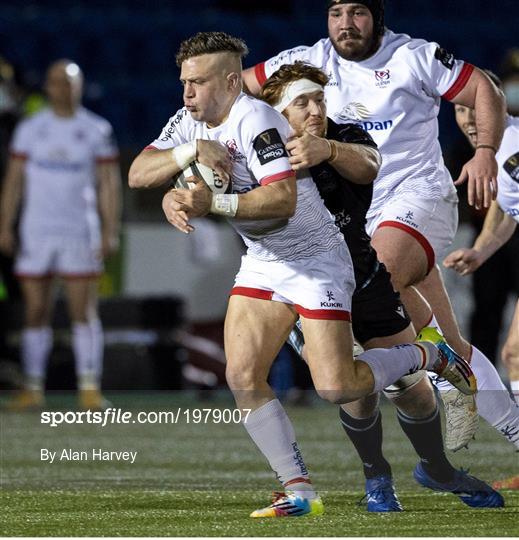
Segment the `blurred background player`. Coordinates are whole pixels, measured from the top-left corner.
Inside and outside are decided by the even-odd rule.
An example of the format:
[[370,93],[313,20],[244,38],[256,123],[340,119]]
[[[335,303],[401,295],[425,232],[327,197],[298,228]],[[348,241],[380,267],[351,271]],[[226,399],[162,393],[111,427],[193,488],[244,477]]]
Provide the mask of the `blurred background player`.
[[[97,311],[97,279],[103,269],[103,259],[117,250],[120,219],[120,176],[117,150],[109,123],[81,106],[83,75],[78,65],[68,60],[58,60],[47,69],[45,87],[50,107],[19,123],[14,133],[1,201],[0,248],[6,254],[16,253],[15,273],[20,281],[25,307],[25,327],[22,334],[21,351],[26,387],[7,404],[8,408],[18,410],[42,406],[47,362],[52,345],[51,319],[52,315],[54,277],[62,277],[72,326],[72,344],[76,365],[80,407],[87,409],[102,409],[105,403],[100,392],[103,351],[103,334]],[[20,205],[22,209],[19,228],[19,242],[16,241],[15,221]]]
[[[337,121],[352,121],[368,126],[382,156],[382,165],[374,186],[373,199],[367,215],[367,229],[379,259],[385,264],[417,331],[426,326],[438,326],[457,353],[472,362],[476,375],[493,367],[486,357],[462,338],[437,266],[435,262],[451,244],[457,229],[457,195],[450,176],[444,164],[438,139],[437,119],[441,98],[475,108],[479,112],[478,121],[481,135],[475,155],[464,167],[458,182],[468,181],[468,202],[477,206],[490,206],[497,173],[495,153],[502,136],[505,109],[503,96],[479,69],[455,58],[437,44],[395,33],[384,27],[384,0],[348,1],[328,1],[328,37],[309,47],[302,46],[282,52],[269,60],[244,71],[244,82],[252,93],[257,93],[266,79],[282,64],[305,59],[331,76],[325,92],[330,117]],[[477,414],[473,397],[445,390],[443,394],[447,419],[446,447],[456,451],[471,440],[477,427]],[[398,99],[403,91],[407,100]]]
[[[0,183],[3,179],[7,163],[9,143],[15,126],[21,115],[22,105],[22,94],[19,82],[17,78],[14,66],[0,55]],[[13,256],[0,252],[0,359],[8,359],[12,354],[7,342],[7,328],[9,313],[12,308],[14,301],[20,297],[19,285],[13,274]]]
[[[336,123],[327,117],[324,99],[324,88],[328,81],[326,74],[310,64],[298,62],[281,66],[264,84],[260,96],[288,119],[294,133],[287,145],[292,167],[297,171],[308,168],[327,207],[334,216],[350,250],[355,273],[356,287],[352,297],[352,328],[355,339],[366,349],[390,347],[414,341],[416,333],[403,305],[391,284],[389,273],[378,260],[365,229],[366,215],[370,205],[374,181],[380,165],[380,158],[370,134],[354,123]],[[404,377],[384,391],[398,408],[398,421],[421,459],[414,472],[417,481],[425,487],[457,494],[463,493],[462,501],[470,506],[485,507],[501,506],[503,500],[486,484],[451,465],[444,453],[440,415],[435,393],[424,370]],[[354,402],[341,405],[339,410],[342,426],[355,447],[363,464],[368,512],[388,512],[401,511],[402,507],[395,493],[391,467],[382,452],[382,423],[378,394],[372,394]],[[302,357],[304,340],[299,322],[289,337],[291,345]]]
[[[462,275],[467,275],[475,271],[508,241],[514,232],[519,221],[519,118],[508,115],[503,140],[496,157],[499,167],[497,200],[493,202],[485,219],[482,231],[476,239],[472,248],[464,248],[456,250],[448,255],[444,261],[445,267],[453,269]],[[508,370],[512,392],[518,405],[510,401],[509,406],[519,414],[519,299],[516,304],[515,312],[502,353],[502,360]],[[456,121],[460,129],[464,133],[472,147],[477,147],[478,135],[474,110],[458,105],[455,108]],[[481,398],[487,400],[507,400],[508,392],[499,379],[494,379],[491,383],[495,386]],[[519,475],[496,484],[501,487],[519,489]],[[506,427],[519,438],[519,422]],[[499,87],[500,82],[494,74],[493,79]]]
[[[519,294],[519,229],[516,229],[508,241],[486,262],[471,274],[471,285],[473,296],[473,308],[470,314],[470,333],[471,343],[480,350],[497,366],[499,359],[499,347],[504,314],[510,297],[515,300]],[[501,88],[505,94],[508,113],[513,116],[519,116],[519,49],[510,49],[499,66],[499,72],[502,83]],[[464,137],[451,151],[451,171],[459,171],[462,165],[460,161],[473,153],[473,148]],[[474,228],[473,242],[482,229],[487,209],[476,209],[469,206],[470,221]]]

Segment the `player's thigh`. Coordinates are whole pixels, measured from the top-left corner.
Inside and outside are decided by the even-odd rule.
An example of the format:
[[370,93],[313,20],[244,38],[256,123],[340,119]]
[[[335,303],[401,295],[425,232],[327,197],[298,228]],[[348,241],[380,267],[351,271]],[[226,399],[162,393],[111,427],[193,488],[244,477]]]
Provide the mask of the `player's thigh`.
[[38,278],[30,278],[26,277],[20,280],[20,285],[24,301],[25,319],[25,325],[32,327],[36,327],[50,324],[52,312],[53,298],[53,278],[49,276]]
[[430,199],[423,199],[411,193],[402,193],[401,196],[389,200],[379,213],[371,218],[368,225],[368,231],[371,235],[380,260],[385,263],[392,276],[393,283],[398,290],[419,282],[442,256],[451,244],[457,230],[458,220],[457,203],[438,197]]
[[225,350],[227,365],[227,378],[231,387],[245,387],[257,381],[266,381],[272,363],[288,336],[297,318],[294,308],[286,303],[247,297],[239,295],[231,295],[229,302],[225,322],[224,334]]
[[416,334],[411,322],[405,329],[395,334],[387,336],[375,337],[362,344],[363,348],[367,350],[375,348],[390,348],[397,345],[415,342]]
[[71,320],[75,322],[86,322],[97,316],[97,278],[88,277],[82,278],[74,278],[68,277],[63,280],[69,313]]
[[428,257],[421,244],[414,236],[403,230],[390,226],[385,226],[376,229],[371,242],[377,253],[379,260],[385,264],[391,276],[394,287],[398,290],[414,284],[421,280],[426,276],[428,268]]
[[[352,298],[352,327],[355,338],[365,349],[369,348],[391,346],[415,340],[410,319],[402,302],[399,294],[395,291],[391,281],[391,277],[383,264],[379,263],[377,270],[372,274],[371,278],[363,287],[356,291]],[[376,344],[379,339],[390,345],[380,345]],[[403,341],[397,340],[404,339],[404,335],[408,338]]]
[[305,340],[305,356],[311,372],[312,378],[317,389],[332,389],[337,385],[342,385],[354,379],[355,375],[353,355],[353,339],[351,325],[348,321],[312,319],[301,316],[302,329]]

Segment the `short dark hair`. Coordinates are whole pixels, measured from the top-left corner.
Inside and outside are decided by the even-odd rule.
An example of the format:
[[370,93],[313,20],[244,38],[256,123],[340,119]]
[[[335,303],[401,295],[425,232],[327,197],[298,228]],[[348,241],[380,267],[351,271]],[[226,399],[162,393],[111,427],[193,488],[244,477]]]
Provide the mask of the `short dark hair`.
[[237,55],[241,58],[245,57],[248,53],[248,47],[242,39],[234,37],[223,32],[200,32],[183,41],[176,56],[176,63],[179,68],[183,62],[192,57],[208,54],[223,52],[233,53]]
[[297,60],[294,64],[284,64],[265,82],[261,89],[260,98],[272,106],[277,104],[281,99],[284,88],[290,83],[302,79],[307,79],[324,87],[328,82],[329,78],[322,70],[308,63]]

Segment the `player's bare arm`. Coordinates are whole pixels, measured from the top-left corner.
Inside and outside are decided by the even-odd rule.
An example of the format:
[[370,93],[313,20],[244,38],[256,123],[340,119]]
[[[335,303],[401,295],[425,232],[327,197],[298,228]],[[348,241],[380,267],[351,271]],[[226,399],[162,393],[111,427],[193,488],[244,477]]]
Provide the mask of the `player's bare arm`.
[[337,151],[337,157],[330,160],[329,163],[343,176],[348,178],[351,182],[359,184],[371,184],[375,179],[381,166],[381,156],[377,149],[364,145],[359,144],[343,143],[335,141],[330,141],[332,145],[336,147]]
[[23,192],[24,176],[25,160],[18,157],[10,157],[3,183],[3,187],[0,208],[0,251],[12,256],[15,249],[15,234],[14,227]]
[[98,199],[99,213],[101,218],[102,232],[102,238],[101,255],[103,259],[117,251],[119,244],[119,237],[121,217],[121,178],[119,164],[118,162],[109,162],[105,163],[99,163],[96,170],[98,181]]
[[476,270],[510,239],[514,231],[517,224],[515,220],[503,212],[495,200],[493,202],[486,216],[484,224],[481,232],[475,241],[473,248],[463,248],[456,250],[447,256],[443,263],[445,267],[453,269],[462,275],[468,275]]
[[232,167],[228,152],[224,145],[216,141],[198,139],[184,145],[180,145],[172,149],[161,150],[150,148],[144,150],[134,159],[129,172],[129,187],[134,188],[154,188],[162,185],[187,166],[190,161],[198,160],[203,164],[215,170],[215,172],[224,178],[228,178]]
[[255,68],[253,67],[243,70],[242,75],[243,87],[244,91],[253,96],[258,96],[261,90],[261,86],[258,82],[255,72]]
[[[237,210],[234,218],[239,219],[266,219],[289,218],[295,213],[297,191],[295,177],[286,177],[288,178],[255,189],[244,194],[226,196],[222,197],[237,197]],[[191,218],[204,216],[212,212],[213,198],[219,196],[213,194],[203,181],[194,176],[187,180],[195,184],[194,189],[174,189],[165,194],[162,204],[163,210],[169,222],[178,229],[186,233],[192,232],[193,228],[188,222]]]
[[309,132],[305,132],[301,137],[294,136],[288,142],[286,147],[291,156],[289,160],[294,170],[298,170],[315,166],[325,161],[329,162],[339,173],[355,183],[368,184],[374,181],[380,168],[381,160],[378,150],[364,145],[344,143],[317,136]]
[[506,106],[503,94],[480,69],[475,68],[469,80],[463,90],[453,99],[454,103],[466,106],[475,110],[476,122],[478,137],[475,155],[463,168],[455,184],[458,185],[468,181],[468,203],[477,208],[483,207],[488,208],[497,193],[497,174],[498,168],[495,155],[501,143],[505,122]]

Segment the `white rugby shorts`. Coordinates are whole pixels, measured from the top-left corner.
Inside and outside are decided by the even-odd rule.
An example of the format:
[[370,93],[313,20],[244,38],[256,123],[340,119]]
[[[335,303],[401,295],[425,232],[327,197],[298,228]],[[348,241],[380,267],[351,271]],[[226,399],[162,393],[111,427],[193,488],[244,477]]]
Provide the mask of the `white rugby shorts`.
[[87,238],[76,237],[41,235],[25,235],[21,240],[15,263],[15,275],[20,278],[41,278],[56,275],[67,278],[86,278],[99,276],[103,270],[103,266],[99,253],[99,246]]
[[337,320],[351,321],[351,299],[355,286],[353,266],[346,244],[341,244],[332,251],[308,258],[292,261],[262,261],[247,255],[243,255],[240,269],[235,279],[235,283],[230,295],[238,295],[265,300],[270,300],[293,305],[298,314],[310,319]]
[[458,227],[458,212],[457,203],[440,198],[435,200],[413,198],[412,194],[404,193],[384,204],[381,209],[368,220],[366,228],[371,237],[379,227],[393,227],[405,231],[416,239],[423,248],[427,256],[429,272],[434,265],[436,260],[441,260],[446,251],[452,243]]

